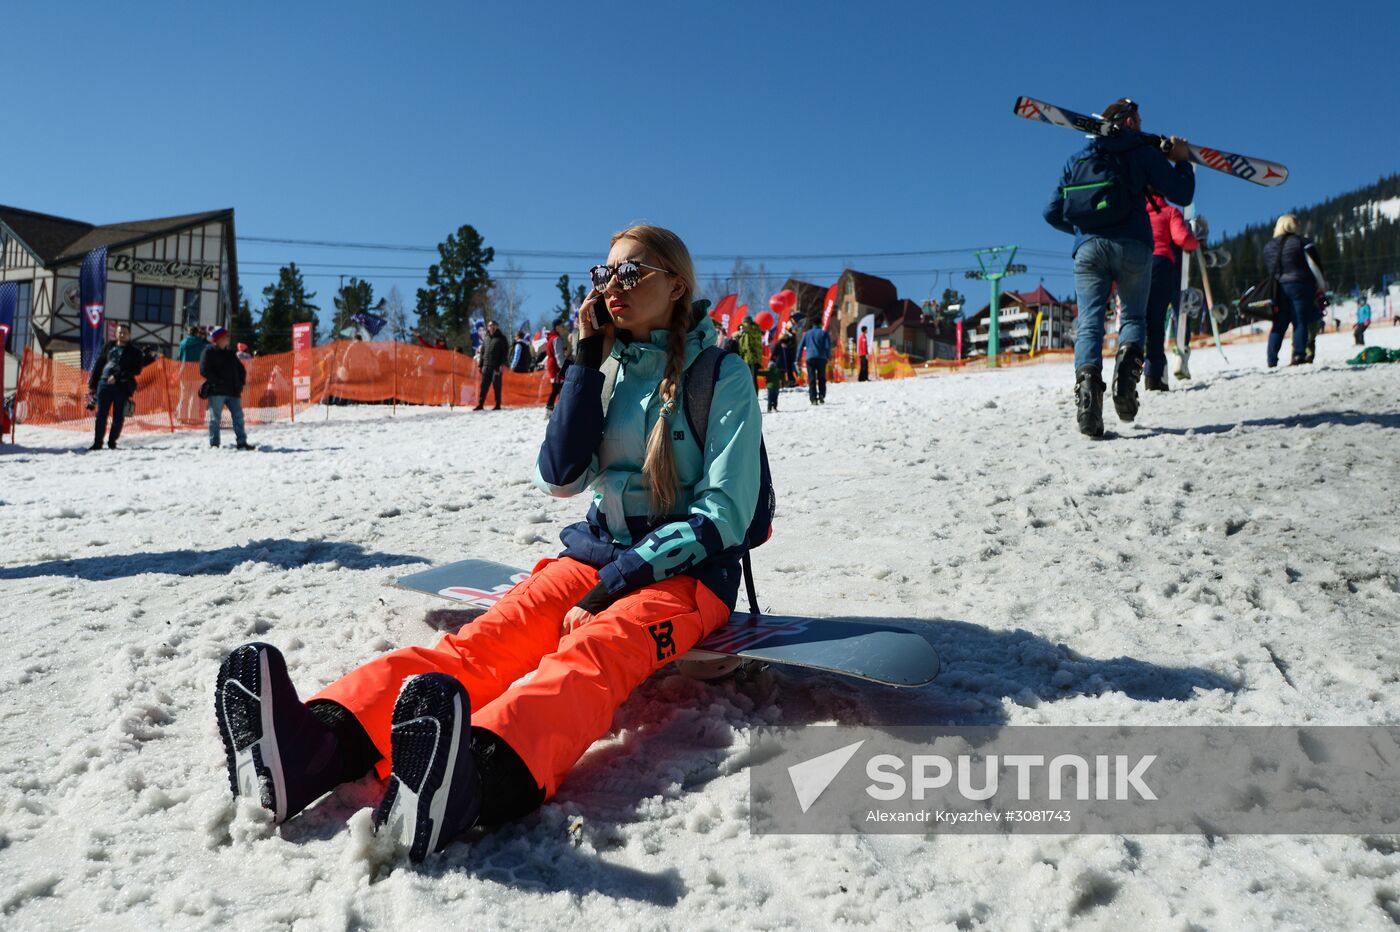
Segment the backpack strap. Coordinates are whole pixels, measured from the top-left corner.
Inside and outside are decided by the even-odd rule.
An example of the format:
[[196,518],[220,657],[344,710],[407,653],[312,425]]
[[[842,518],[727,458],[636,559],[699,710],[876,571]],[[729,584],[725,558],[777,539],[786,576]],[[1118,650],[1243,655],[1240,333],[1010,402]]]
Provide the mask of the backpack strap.
[[685,413],[693,436],[703,455],[706,440],[709,415],[715,387],[719,379],[724,358],[730,352],[712,344],[700,352],[687,370],[683,388]]
[[[715,387],[720,377],[725,356],[735,354],[718,346],[713,345],[704,349],[691,364],[684,385],[684,406],[692,434],[703,455],[705,448],[709,416]],[[746,547],[740,559],[751,619],[760,616],[751,559],[750,550]]]

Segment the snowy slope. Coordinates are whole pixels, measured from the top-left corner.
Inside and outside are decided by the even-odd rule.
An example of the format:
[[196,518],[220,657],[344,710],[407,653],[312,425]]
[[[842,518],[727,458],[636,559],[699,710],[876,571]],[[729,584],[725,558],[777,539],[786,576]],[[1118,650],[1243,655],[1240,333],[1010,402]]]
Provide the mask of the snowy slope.
[[[1140,422],[1097,444],[1075,434],[1067,364],[835,387],[821,410],[791,392],[765,426],[781,503],[775,540],[755,553],[764,604],[793,612],[924,619],[941,645],[945,671],[930,688],[903,692],[776,670],[752,684],[705,685],[663,673],[647,682],[541,812],[414,870],[386,859],[367,827],[379,787],[370,779],[344,788],[279,830],[229,796],[212,708],[213,674],[227,649],[255,637],[281,646],[304,695],[380,650],[432,640],[425,599],[385,584],[425,564],[474,555],[525,565],[556,550],[555,533],[584,503],[546,499],[526,481],[544,424],[540,411],[489,413],[344,409],[256,432],[257,454],[207,450],[198,434],[129,437],[120,453],[74,453],[81,435],[20,427],[21,450],[0,456],[0,690],[0,920],[6,929],[298,928],[745,928],[859,926],[878,928],[1389,928],[1400,919],[1400,839],[1346,837],[754,837],[748,833],[745,728],[767,722],[1139,723],[1374,723],[1400,719],[1400,495],[1400,365],[1349,369],[1350,334],[1324,336],[1318,366],[1264,371],[1262,343],[1193,355],[1194,383],[1145,400]],[[1400,347],[1400,328],[1374,327],[1369,342]]]

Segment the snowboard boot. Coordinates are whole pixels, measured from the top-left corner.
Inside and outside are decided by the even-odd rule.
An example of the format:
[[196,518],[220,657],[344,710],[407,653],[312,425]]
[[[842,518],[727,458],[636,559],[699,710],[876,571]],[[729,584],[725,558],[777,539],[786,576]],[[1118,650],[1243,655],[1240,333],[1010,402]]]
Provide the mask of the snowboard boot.
[[1077,368],[1075,391],[1078,427],[1081,433],[1090,437],[1102,437],[1104,430],[1102,411],[1102,403],[1105,386],[1101,378],[1101,368],[1090,363]]
[[1139,403],[1137,384],[1142,371],[1143,361],[1142,347],[1136,344],[1127,344],[1119,347],[1116,358],[1113,380],[1113,404],[1118,417],[1121,421],[1132,422],[1138,413]]
[[441,673],[426,673],[409,678],[400,691],[392,718],[391,749],[392,771],[385,793],[373,816],[376,832],[387,832],[415,864],[423,861],[427,854],[441,850],[457,836],[475,826],[481,809],[481,783],[471,748],[469,696],[458,681]]
[[281,824],[341,782],[342,767],[337,736],[300,701],[288,675],[284,659],[278,649],[264,643],[248,643],[233,650],[222,663],[216,680],[216,716],[225,747],[230,788],[236,796],[254,797]]
[[1149,391],[1156,391],[1165,392],[1169,391],[1169,386],[1165,379],[1159,377],[1147,376],[1144,381],[1145,389]]

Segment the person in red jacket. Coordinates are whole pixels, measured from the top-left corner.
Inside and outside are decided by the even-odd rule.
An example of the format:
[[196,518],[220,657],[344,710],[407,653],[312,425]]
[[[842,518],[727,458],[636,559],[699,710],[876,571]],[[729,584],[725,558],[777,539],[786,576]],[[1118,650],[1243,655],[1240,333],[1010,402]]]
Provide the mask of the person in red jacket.
[[569,351],[570,339],[567,322],[561,320],[547,333],[546,366],[547,375],[551,383],[551,391],[546,404],[546,412],[553,412],[556,401],[562,390],[565,376],[572,359]]
[[[1145,388],[1150,391],[1167,391],[1165,343],[1167,336],[1167,307],[1180,304],[1181,263],[1185,252],[1195,251],[1200,245],[1179,209],[1170,204],[1162,197],[1149,189],[1146,198],[1149,218],[1153,235],[1153,252],[1150,289],[1147,307],[1147,349],[1145,371]],[[1183,361],[1177,376],[1188,378]],[[1187,337],[1191,336],[1187,319]]]
[[857,354],[859,365],[858,381],[864,382],[869,380],[869,341],[867,335],[867,327],[861,326],[857,342]]

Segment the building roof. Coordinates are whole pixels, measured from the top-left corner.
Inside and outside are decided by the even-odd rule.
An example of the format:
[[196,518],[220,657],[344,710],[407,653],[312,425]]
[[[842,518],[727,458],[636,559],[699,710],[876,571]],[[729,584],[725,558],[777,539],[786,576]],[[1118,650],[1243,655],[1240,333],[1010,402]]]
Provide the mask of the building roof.
[[1064,303],[1049,293],[1041,282],[1034,291],[1027,293],[1020,293],[1020,297],[1023,303],[1029,305],[1063,305]]
[[[886,310],[892,310],[899,302],[896,286],[889,280],[850,269],[846,269],[842,274],[840,281],[844,283],[849,278],[854,284],[855,299],[857,303],[867,305]],[[840,291],[844,292],[844,286]]]
[[797,297],[797,301],[794,312],[804,314],[809,320],[814,318],[819,320],[824,309],[827,287],[817,285],[790,277],[783,285],[782,289],[793,290]]
[[110,249],[141,243],[213,221],[232,217],[232,209],[211,211],[161,218],[97,225],[8,206],[0,205],[0,219],[43,264],[50,267],[80,258],[92,249],[105,245]]

